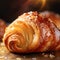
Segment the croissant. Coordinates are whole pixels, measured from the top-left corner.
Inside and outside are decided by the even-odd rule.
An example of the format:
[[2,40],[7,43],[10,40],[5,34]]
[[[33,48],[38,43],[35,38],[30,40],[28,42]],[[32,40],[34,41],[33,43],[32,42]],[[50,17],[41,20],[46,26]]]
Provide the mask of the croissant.
[[47,17],[41,16],[43,15],[37,12],[31,12],[33,11],[25,13],[20,16],[7,27],[5,31],[4,38],[3,36],[3,41],[5,45],[10,52],[20,53],[24,53],[39,52],[53,51],[57,51],[60,50],[60,19],[56,21],[58,22],[56,24],[55,20],[50,18],[51,17]]

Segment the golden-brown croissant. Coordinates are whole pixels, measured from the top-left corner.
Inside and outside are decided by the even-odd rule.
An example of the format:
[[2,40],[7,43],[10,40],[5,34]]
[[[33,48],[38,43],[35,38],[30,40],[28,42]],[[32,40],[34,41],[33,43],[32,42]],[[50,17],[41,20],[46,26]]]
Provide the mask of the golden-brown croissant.
[[3,38],[3,42],[4,42],[6,47],[7,47],[9,51],[19,53],[23,53],[38,52],[53,51],[60,50],[60,24],[57,24],[60,23],[60,20],[57,20],[57,23],[53,20],[55,19],[51,19],[50,17],[43,17],[42,14],[37,13],[39,12],[27,12],[29,13],[25,13],[20,16],[7,27]]

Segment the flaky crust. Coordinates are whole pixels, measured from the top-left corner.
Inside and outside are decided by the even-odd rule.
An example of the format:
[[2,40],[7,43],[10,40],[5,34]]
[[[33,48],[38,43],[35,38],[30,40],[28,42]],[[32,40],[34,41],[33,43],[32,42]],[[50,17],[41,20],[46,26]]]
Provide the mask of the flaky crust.
[[19,53],[23,53],[38,52],[51,51],[60,50],[60,29],[59,31],[60,27],[60,26],[58,26],[60,22],[60,20],[57,20],[59,23],[55,24],[57,23],[53,20],[55,19],[50,19],[52,18],[41,16],[43,15],[36,12],[27,12],[29,13],[25,13],[20,16],[7,27],[3,38],[3,41],[8,49],[10,50],[8,51]]
[[41,12],[40,15],[41,16],[43,17],[41,18],[47,18],[56,25],[59,30],[60,30],[60,15],[52,12],[44,11],[45,12]]

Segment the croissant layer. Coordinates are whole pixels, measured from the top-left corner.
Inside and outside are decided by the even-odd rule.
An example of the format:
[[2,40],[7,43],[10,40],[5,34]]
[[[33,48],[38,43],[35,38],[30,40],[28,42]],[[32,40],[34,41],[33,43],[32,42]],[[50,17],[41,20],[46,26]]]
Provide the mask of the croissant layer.
[[6,28],[5,33],[3,38],[3,42],[4,42],[6,47],[7,47],[9,51],[19,53],[23,53],[38,52],[43,52],[50,51],[54,51],[58,50],[56,51],[60,50],[60,26],[57,25],[60,25],[59,22],[60,24],[60,20],[57,20],[57,24],[54,19],[56,18],[51,19],[53,18],[49,17],[45,16],[45,17],[41,14],[37,12],[28,12],[26,13],[25,13],[20,16],[14,21]]

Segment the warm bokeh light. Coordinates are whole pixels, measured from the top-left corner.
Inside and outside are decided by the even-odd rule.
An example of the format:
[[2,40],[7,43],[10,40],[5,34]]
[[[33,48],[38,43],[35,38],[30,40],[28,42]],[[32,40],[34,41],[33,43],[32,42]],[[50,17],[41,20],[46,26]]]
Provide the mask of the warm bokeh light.
[[41,8],[43,8],[45,6],[46,2],[46,0],[33,0],[34,4],[36,5],[41,4]]
[[46,2],[46,0],[41,0],[42,4],[41,8],[43,8],[45,6]]

